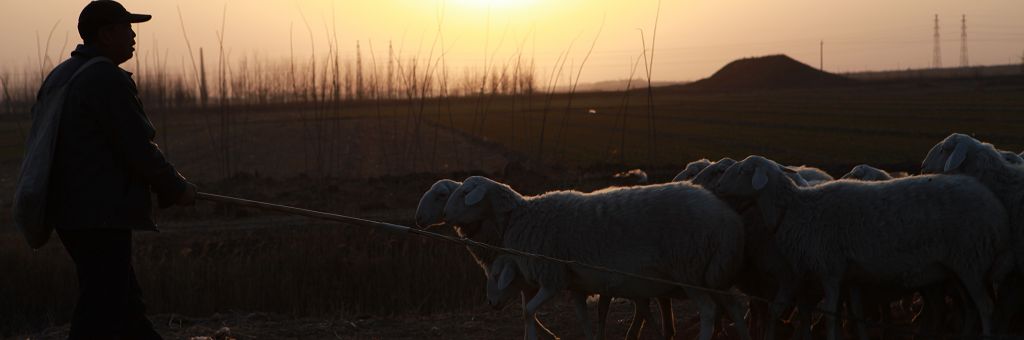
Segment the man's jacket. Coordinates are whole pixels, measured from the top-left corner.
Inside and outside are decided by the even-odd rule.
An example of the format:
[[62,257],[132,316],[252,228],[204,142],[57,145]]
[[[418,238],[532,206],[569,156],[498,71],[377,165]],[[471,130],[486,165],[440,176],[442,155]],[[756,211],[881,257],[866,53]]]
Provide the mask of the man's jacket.
[[[98,63],[82,71],[70,85],[61,115],[52,165],[46,208],[46,223],[59,230],[110,229],[156,229],[151,216],[151,192],[156,193],[160,207],[171,206],[186,189],[186,181],[164,157],[154,141],[155,129],[144,112],[131,74],[111,63]],[[92,47],[79,45],[69,59],[57,66],[46,78],[37,97],[37,101],[46,100],[47,94],[65,84],[79,67],[98,54]]]

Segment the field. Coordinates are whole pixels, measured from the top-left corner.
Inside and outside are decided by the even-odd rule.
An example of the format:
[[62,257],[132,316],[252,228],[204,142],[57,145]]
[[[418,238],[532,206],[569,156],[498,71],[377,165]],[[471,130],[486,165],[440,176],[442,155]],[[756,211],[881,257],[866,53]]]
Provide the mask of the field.
[[[856,164],[867,163],[889,170],[915,172],[929,147],[951,132],[966,132],[1006,150],[1024,150],[1024,77],[1002,77],[878,82],[835,88],[762,90],[738,92],[697,92],[678,87],[655,88],[649,105],[647,91],[545,95],[483,95],[464,98],[345,102],[332,107],[301,105],[236,105],[227,114],[217,109],[151,108],[150,114],[159,131],[157,139],[178,169],[204,191],[408,225],[420,195],[437,179],[482,174],[506,182],[526,195],[558,188],[596,189],[612,183],[611,174],[632,168],[646,169],[653,182],[667,181],[690,160],[762,154],[783,163],[817,165],[837,177]],[[415,237],[201,202],[193,208],[173,208],[156,213],[162,232],[136,234],[136,267],[153,319],[169,337],[209,335],[222,325],[230,326],[237,338],[372,338],[518,338],[521,325],[517,308],[492,311],[485,305],[481,272],[462,248]],[[39,251],[30,251],[10,226],[0,236],[0,335],[5,337],[60,338],[74,303],[75,277],[72,265],[56,239]],[[26,115],[0,115],[0,217],[10,222],[10,205],[25,132],[30,124]],[[541,317],[557,332],[571,338],[576,330],[569,305],[564,302]],[[615,303],[609,334],[623,334],[631,306]],[[679,330],[694,324],[686,318],[678,318]],[[687,305],[677,303],[681,313],[690,315]],[[650,326],[645,335],[654,338],[657,327]]]

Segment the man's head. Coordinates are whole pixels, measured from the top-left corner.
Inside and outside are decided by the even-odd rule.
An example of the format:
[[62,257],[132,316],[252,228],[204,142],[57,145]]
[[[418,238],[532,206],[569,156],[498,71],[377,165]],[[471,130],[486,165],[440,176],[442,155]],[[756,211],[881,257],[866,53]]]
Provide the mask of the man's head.
[[122,5],[115,1],[109,0],[99,0],[90,2],[82,11],[79,18],[78,29],[84,43],[99,49],[102,55],[109,58],[117,64],[123,63],[133,56],[135,42],[135,34],[131,27],[132,23],[144,22],[152,19],[150,15],[129,13]]

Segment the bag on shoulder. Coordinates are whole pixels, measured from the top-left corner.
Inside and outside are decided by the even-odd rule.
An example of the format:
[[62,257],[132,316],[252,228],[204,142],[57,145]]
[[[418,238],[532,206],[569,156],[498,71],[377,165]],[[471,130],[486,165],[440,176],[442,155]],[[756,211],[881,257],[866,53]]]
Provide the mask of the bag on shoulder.
[[37,249],[46,244],[54,227],[45,223],[47,199],[51,169],[57,138],[60,120],[68,90],[72,82],[83,70],[97,63],[111,61],[104,57],[94,57],[81,66],[67,82],[40,100],[33,106],[31,114],[33,122],[26,143],[26,147],[13,202],[13,214],[15,225],[33,249]]

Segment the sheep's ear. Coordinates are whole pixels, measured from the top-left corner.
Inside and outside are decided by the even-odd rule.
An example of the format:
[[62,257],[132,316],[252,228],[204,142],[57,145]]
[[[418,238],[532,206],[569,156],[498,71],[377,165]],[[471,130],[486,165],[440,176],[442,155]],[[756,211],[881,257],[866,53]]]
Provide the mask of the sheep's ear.
[[468,206],[472,206],[478,203],[483,200],[487,191],[487,186],[483,185],[477,185],[465,196],[464,203]]
[[967,155],[968,144],[960,141],[952,153],[947,160],[943,172],[949,172],[958,168],[962,164],[965,159]]
[[500,290],[504,290],[508,288],[515,279],[517,274],[516,271],[511,264],[504,266],[498,280],[498,287]]
[[767,185],[768,179],[766,171],[762,166],[758,166],[755,170],[755,172],[752,178],[752,185],[754,190],[761,190]]

